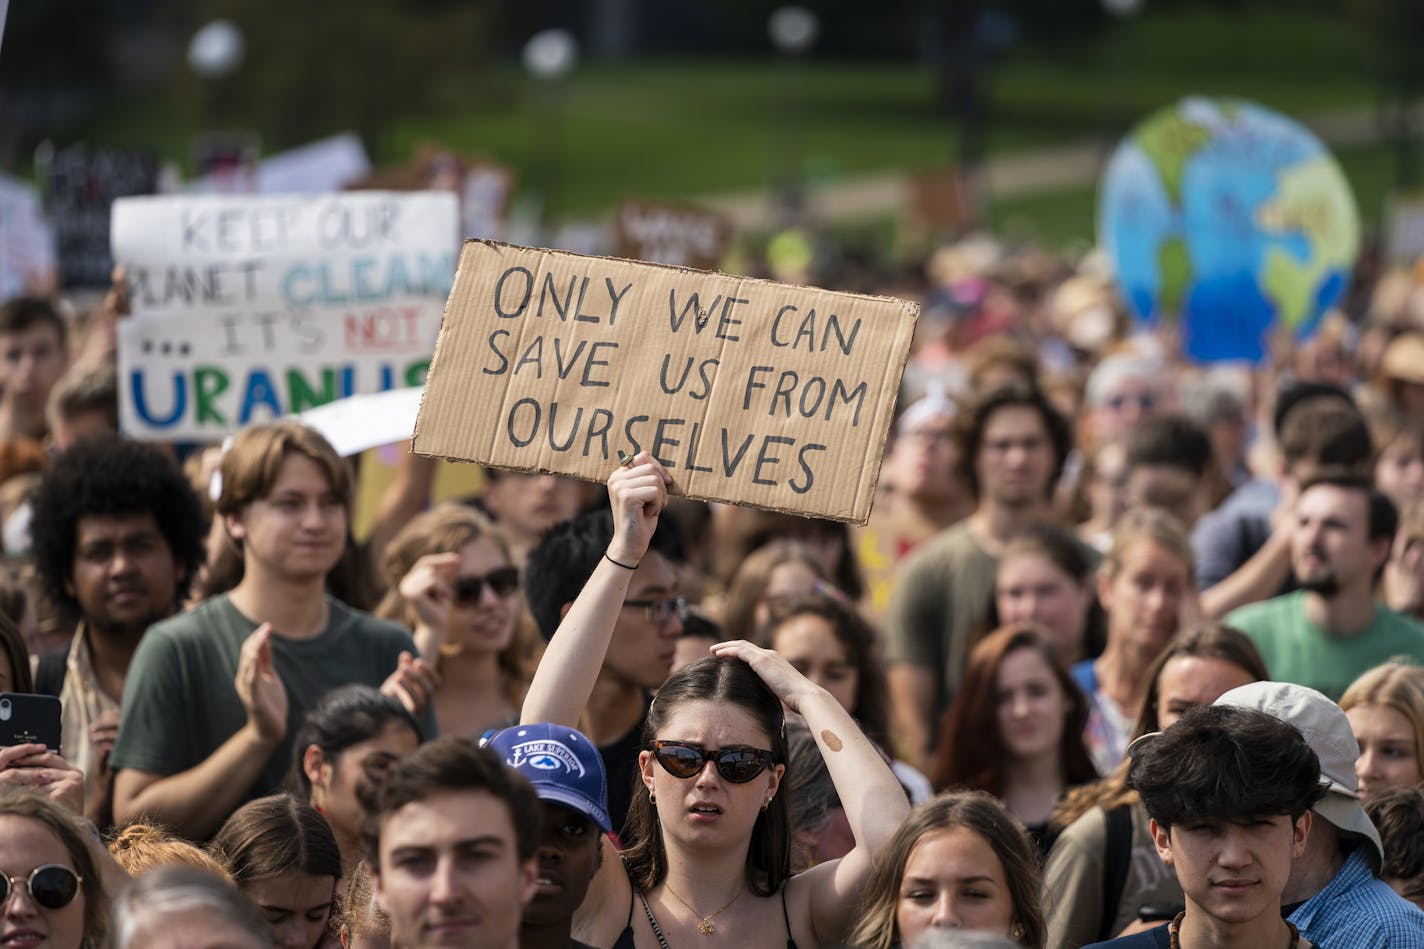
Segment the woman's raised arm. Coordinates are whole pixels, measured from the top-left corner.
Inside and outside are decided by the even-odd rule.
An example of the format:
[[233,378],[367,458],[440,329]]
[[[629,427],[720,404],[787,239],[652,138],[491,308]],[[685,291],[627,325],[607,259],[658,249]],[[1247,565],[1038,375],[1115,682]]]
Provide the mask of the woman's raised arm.
[[615,468],[607,483],[614,524],[613,539],[599,563],[559,625],[541,659],[521,710],[521,723],[554,722],[575,728],[593,689],[633,572],[646,552],[666,501],[671,478],[661,464],[645,451],[632,458],[632,466]]
[[838,944],[853,924],[861,890],[876,857],[909,813],[909,801],[883,756],[831,693],[809,681],[778,654],[740,640],[713,645],[712,654],[740,659],[747,662],[788,708],[802,716],[820,749],[854,835],[855,846],[844,858],[819,865],[798,876],[796,886],[806,888],[806,896],[795,899],[792,904],[808,906],[809,924],[821,944]]

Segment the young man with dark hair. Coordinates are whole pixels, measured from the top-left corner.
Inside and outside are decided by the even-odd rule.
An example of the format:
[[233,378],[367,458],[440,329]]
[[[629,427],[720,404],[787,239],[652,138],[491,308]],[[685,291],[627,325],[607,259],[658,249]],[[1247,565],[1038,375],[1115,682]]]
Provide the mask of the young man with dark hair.
[[1209,616],[1220,617],[1232,609],[1296,589],[1290,567],[1289,544],[1294,504],[1303,483],[1325,475],[1368,477],[1374,454],[1368,423],[1346,393],[1325,385],[1302,385],[1286,391],[1278,401],[1274,425],[1280,460],[1273,479],[1258,478],[1240,487],[1215,510],[1203,516],[1192,530],[1203,609]]
[[582,902],[601,863],[603,835],[611,831],[603,763],[591,740],[577,730],[549,723],[534,723],[505,729],[490,737],[485,746],[496,752],[507,766],[527,777],[543,805],[543,831],[538,852],[537,890],[524,912],[520,938],[521,949],[589,949],[587,944],[571,938],[572,916]]
[[17,297],[0,305],[0,441],[24,438],[42,440],[46,433],[46,412],[50,390],[64,373],[68,360],[66,346],[67,326],[58,311],[48,301],[35,297]]
[[1053,521],[1052,493],[1072,445],[1070,428],[1040,391],[1014,384],[989,392],[955,420],[961,478],[977,501],[972,515],[922,544],[903,565],[886,616],[886,655],[895,730],[904,741],[903,752],[912,765],[921,763],[928,752],[935,721],[956,690],[974,636],[983,631],[992,604],[997,557],[1005,542],[1030,524]]
[[352,478],[343,460],[317,432],[298,423],[283,421],[243,429],[226,452],[221,465],[222,489],[216,506],[229,540],[242,552],[243,576],[232,590],[152,628],[139,644],[124,691],[120,732],[113,751],[115,817],[121,822],[143,815],[193,839],[204,839],[241,803],[278,790],[292,760],[291,741],[306,709],[331,688],[352,683],[371,685],[402,699],[415,715],[424,712],[424,733],[435,733],[428,705],[434,677],[417,654],[409,631],[348,607],[325,592],[327,577],[340,560],[347,540]]
[[1323,794],[1318,757],[1294,727],[1260,711],[1228,706],[1212,706],[1189,711],[1168,729],[1139,738],[1130,749],[1129,785],[1141,795],[1160,859],[1173,869],[1183,890],[1186,908],[1165,926],[1095,945],[1130,949],[1297,949],[1299,931],[1281,917],[1281,897],[1289,881],[1293,861],[1303,853],[1312,823],[1310,808]]
[[1124,490],[1127,507],[1155,507],[1171,512],[1190,528],[1205,511],[1210,483],[1207,474],[1213,459],[1211,444],[1205,431],[1186,416],[1174,413],[1148,416],[1128,432],[1125,442],[1126,465]]
[[[686,614],[686,603],[678,594],[677,566],[683,558],[680,539],[671,518],[660,519],[647,552],[637,564],[618,563],[632,572],[630,586],[585,714],[586,730],[601,752],[607,774],[612,776],[608,786],[609,810],[614,832],[621,831],[634,790],[636,769],[643,722],[653,693],[669,675]],[[551,639],[582,588],[605,557],[614,533],[611,513],[607,508],[587,511],[553,528],[530,555],[525,572],[525,592],[530,609],[545,639]]]
[[537,891],[542,806],[529,782],[516,770],[505,766],[493,750],[479,748],[465,738],[447,737],[431,741],[374,776],[359,792],[363,808],[362,851],[377,897],[391,921],[391,942],[406,949],[457,946],[469,949],[519,949],[522,913]]
[[45,595],[62,608],[76,611],[81,617],[70,646],[40,657],[36,680],[37,691],[60,697],[63,711],[61,755],[86,774],[86,812],[101,827],[109,823],[110,777],[107,757],[117,735],[121,700],[130,664],[148,627],[176,613],[203,559],[205,531],[202,504],[170,456],[155,446],[109,436],[79,442],[58,457],[32,496],[31,553]]
[[1334,703],[1316,690],[1290,683],[1263,681],[1237,687],[1219,696],[1213,705],[1259,710],[1295,727],[1318,757],[1324,795],[1312,805],[1313,823],[1303,854],[1296,859],[1282,897],[1282,914],[1299,927],[1303,937],[1322,947],[1355,946],[1377,949],[1419,949],[1424,946],[1424,912],[1401,898],[1377,875],[1384,855],[1379,836],[1359,801],[1355,768],[1358,747],[1346,714]]
[[1424,661],[1424,625],[1386,607],[1375,598],[1375,586],[1389,555],[1398,520],[1392,504],[1366,480],[1346,477],[1321,478],[1303,485],[1297,502],[1290,548],[1292,569],[1302,588],[1298,591],[1238,609],[1228,616],[1227,623],[1249,635],[1266,661],[1272,679],[1310,686],[1337,701],[1349,684],[1363,672],[1400,654]]

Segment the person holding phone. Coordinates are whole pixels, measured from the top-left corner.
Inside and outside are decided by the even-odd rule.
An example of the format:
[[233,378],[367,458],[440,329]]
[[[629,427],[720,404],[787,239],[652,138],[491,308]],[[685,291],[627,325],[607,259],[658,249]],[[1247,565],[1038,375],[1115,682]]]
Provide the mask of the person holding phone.
[[111,771],[107,760],[117,735],[123,689],[135,651],[150,626],[176,613],[203,559],[204,517],[200,500],[171,456],[156,446],[107,436],[81,441],[59,456],[33,495],[31,533],[37,577],[50,600],[81,617],[70,644],[40,656],[33,690],[58,697],[62,706],[62,755],[86,775],[86,816],[103,828],[111,824]]

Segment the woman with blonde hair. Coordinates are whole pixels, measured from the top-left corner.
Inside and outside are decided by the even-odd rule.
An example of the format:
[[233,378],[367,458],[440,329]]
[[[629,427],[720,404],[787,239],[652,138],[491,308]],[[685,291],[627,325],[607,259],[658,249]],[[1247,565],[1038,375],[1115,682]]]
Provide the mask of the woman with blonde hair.
[[415,517],[391,541],[383,563],[391,588],[375,614],[411,627],[420,655],[435,666],[440,680],[434,696],[434,712],[441,733],[477,737],[490,728],[509,724],[516,719],[537,660],[536,637],[520,596],[520,573],[505,535],[482,514],[464,505],[447,502]]
[[133,878],[163,867],[187,867],[212,873],[232,883],[231,874],[226,866],[195,845],[155,825],[135,822],[125,827],[107,844],[107,849],[118,865]]
[[1367,801],[1392,788],[1416,786],[1424,777],[1421,764],[1424,760],[1424,668],[1392,660],[1366,671],[1347,688],[1340,701],[1340,708],[1345,711],[1359,744],[1356,772],[1360,799]]
[[958,929],[1004,935],[1031,949],[1043,949],[1046,933],[1042,905],[1038,850],[1027,833],[997,799],[982,791],[959,791],[940,795],[914,809],[886,846],[866,884],[856,926],[847,941],[863,949],[890,949],[913,944],[922,934],[937,929]]
[[89,832],[74,815],[49,798],[28,789],[0,788],[0,930],[6,944],[20,945],[29,933],[30,944],[59,949],[93,949],[103,944],[106,926],[107,899],[99,866],[88,842]]
[[1086,737],[1099,773],[1109,773],[1118,765],[1126,749],[1132,725],[1142,709],[1151,666],[1192,613],[1197,611],[1193,553],[1186,529],[1174,516],[1156,508],[1137,508],[1126,513],[1117,525],[1097,577],[1097,596],[1106,615],[1106,644],[1100,657],[1081,661],[1072,667],[1073,677],[1091,703]]

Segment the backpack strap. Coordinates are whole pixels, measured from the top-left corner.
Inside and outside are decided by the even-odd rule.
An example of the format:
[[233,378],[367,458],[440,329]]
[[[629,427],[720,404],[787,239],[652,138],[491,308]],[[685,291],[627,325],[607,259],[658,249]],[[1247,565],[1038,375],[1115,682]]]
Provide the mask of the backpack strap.
[[57,697],[61,695],[67,672],[67,661],[70,653],[71,645],[47,652],[39,657],[34,680],[35,693]]
[[1113,925],[1116,918],[1130,868],[1132,840],[1132,828],[1131,805],[1123,804],[1106,811],[1106,830],[1102,912],[1098,941],[1105,941],[1114,938]]

